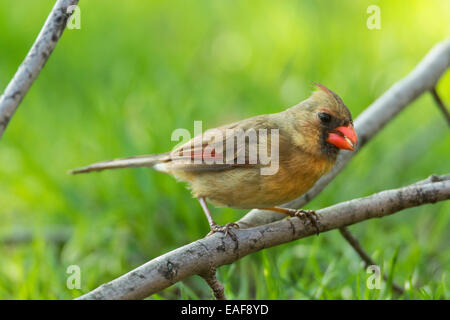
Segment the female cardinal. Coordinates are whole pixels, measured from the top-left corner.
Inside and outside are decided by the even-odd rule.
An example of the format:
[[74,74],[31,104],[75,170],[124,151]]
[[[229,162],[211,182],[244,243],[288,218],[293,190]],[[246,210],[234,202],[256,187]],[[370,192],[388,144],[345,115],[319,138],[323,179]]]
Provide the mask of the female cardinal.
[[330,170],[335,162],[340,149],[354,150],[357,140],[353,125],[351,113],[337,94],[320,84],[316,84],[318,89],[306,100],[282,112],[257,116],[207,131],[184,144],[167,153],[134,157],[101,162],[70,171],[74,174],[109,169],[136,167],[151,167],[170,174],[180,180],[188,182],[192,191],[192,195],[198,199],[206,215],[212,232],[228,232],[230,227],[238,226],[232,223],[222,226],[215,224],[205,200],[217,205],[243,209],[259,208],[285,213],[289,215],[312,218],[314,211],[299,210],[277,207],[298,197],[310,189],[319,178]]

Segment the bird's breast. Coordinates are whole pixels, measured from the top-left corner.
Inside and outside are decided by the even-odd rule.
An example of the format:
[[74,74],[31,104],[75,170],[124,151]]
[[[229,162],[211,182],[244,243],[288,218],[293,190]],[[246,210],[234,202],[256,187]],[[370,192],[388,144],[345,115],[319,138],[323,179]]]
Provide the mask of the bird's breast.
[[263,177],[261,181],[264,187],[265,199],[267,206],[277,206],[291,201],[300,196],[310,189],[320,177],[330,170],[333,164],[328,159],[315,157],[302,153],[294,154],[290,157],[286,159],[280,159],[280,168],[276,174]]
[[278,169],[273,175],[261,175],[261,168],[251,167],[239,167],[232,170],[195,172],[185,173],[181,179],[190,182],[194,197],[205,197],[215,205],[246,209],[270,207],[281,205],[298,197],[304,193],[313,186],[316,181],[332,167],[333,163],[326,159],[319,159],[300,152],[293,152],[287,158],[280,157]]

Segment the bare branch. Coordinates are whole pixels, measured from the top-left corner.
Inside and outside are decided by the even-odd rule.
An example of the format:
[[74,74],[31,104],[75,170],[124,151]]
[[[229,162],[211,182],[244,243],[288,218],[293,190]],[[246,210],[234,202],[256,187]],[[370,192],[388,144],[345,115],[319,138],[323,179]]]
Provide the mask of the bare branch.
[[[305,226],[299,218],[289,218],[265,225],[247,229],[239,229],[235,231],[236,241],[217,233],[184,246],[158,257],[114,280],[78,298],[81,299],[141,299],[168,287],[181,280],[197,274],[205,274],[212,266],[216,268],[233,262],[251,253],[264,249],[316,234],[316,228],[310,224]],[[434,182],[415,184],[402,188],[384,191],[364,198],[355,199],[316,211],[320,222],[320,231],[324,232],[350,225],[373,218],[380,218],[411,207],[450,199],[450,180]]]
[[[450,65],[450,40],[446,40],[434,46],[410,74],[395,84],[379,98],[360,114],[355,121],[355,129],[358,135],[358,149],[354,152],[349,152],[343,151],[339,156],[336,164],[330,172],[317,181],[315,185],[305,194],[284,206],[291,208],[301,208],[321,192],[346,166],[359,150],[402,110],[410,103],[424,93],[435,87],[437,82]],[[265,224],[284,218],[285,215],[270,211],[255,210],[251,211],[237,222],[242,228]]]
[[25,59],[8,85],[0,98],[0,140],[8,124],[22,100],[37,77],[53,51],[66,26],[67,21],[71,14],[67,9],[69,6],[78,4],[78,0],[58,0],[49,15],[44,25],[27,55]]

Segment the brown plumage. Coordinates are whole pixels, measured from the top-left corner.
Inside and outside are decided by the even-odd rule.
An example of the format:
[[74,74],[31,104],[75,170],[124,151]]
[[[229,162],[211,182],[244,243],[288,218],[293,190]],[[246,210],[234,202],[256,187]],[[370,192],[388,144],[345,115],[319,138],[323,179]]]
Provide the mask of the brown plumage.
[[[274,208],[298,197],[310,189],[319,178],[330,170],[335,162],[339,149],[353,150],[356,140],[351,113],[342,101],[334,92],[319,84],[310,98],[282,112],[257,116],[207,131],[169,153],[136,157],[102,162],[71,171],[72,174],[118,168],[149,166],[172,175],[178,179],[189,183],[193,196],[199,199],[211,226],[212,232],[228,230],[228,226],[217,226],[212,218],[206,205],[205,199],[216,205],[243,209],[266,208],[291,214],[291,210]],[[261,161],[261,150],[268,150],[268,155],[273,156],[270,163]],[[262,174],[262,168],[278,168],[270,174]],[[256,133],[256,139],[249,139],[252,131]],[[271,155],[272,147],[277,147],[278,151]],[[238,137],[244,137],[240,144]],[[243,134],[247,133],[247,141]],[[278,162],[274,159],[278,155]]]

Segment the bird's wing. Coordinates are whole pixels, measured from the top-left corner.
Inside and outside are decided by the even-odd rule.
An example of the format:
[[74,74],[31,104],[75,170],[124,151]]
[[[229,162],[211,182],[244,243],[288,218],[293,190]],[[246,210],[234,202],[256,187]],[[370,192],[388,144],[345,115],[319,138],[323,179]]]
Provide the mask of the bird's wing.
[[266,148],[266,154],[270,155],[272,137],[274,126],[266,125],[269,123],[260,116],[244,121],[209,130],[177,148],[171,152],[171,169],[190,170],[194,171],[215,170],[223,170],[241,167],[250,167],[261,166],[260,156],[262,148]]

